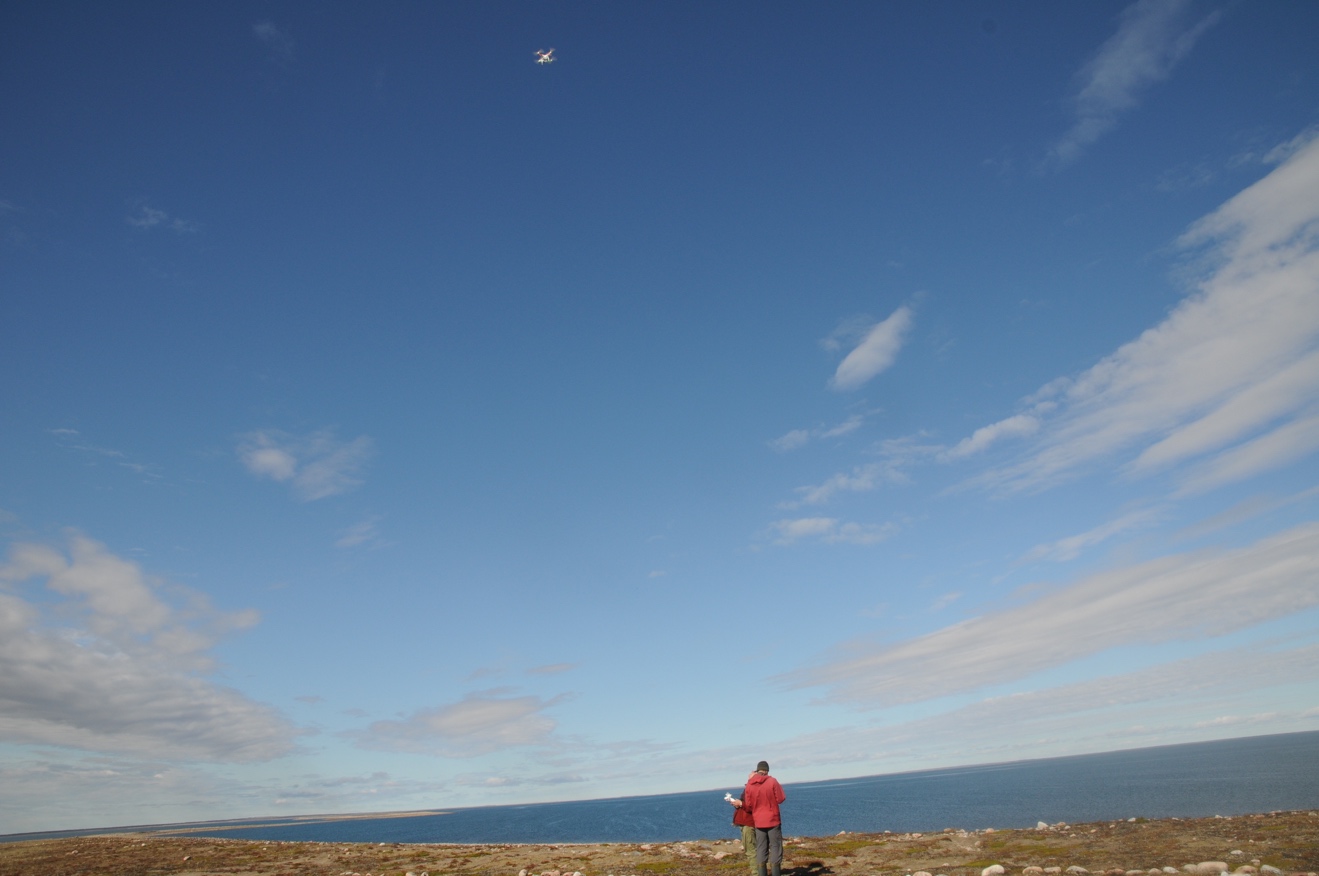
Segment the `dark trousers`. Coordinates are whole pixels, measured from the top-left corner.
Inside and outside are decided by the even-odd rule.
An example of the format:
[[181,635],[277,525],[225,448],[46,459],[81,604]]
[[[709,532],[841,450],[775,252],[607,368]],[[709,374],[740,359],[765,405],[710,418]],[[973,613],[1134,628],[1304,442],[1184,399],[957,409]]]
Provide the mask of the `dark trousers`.
[[[781,825],[766,829],[756,828],[756,859],[759,876],[781,876],[781,868],[783,852]],[[765,872],[767,861],[769,865],[769,873]]]

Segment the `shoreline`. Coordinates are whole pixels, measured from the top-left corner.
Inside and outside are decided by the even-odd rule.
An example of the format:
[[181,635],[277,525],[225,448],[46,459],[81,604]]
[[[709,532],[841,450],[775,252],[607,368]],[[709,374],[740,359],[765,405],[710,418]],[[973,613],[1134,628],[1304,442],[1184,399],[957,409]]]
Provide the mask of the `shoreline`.
[[[831,837],[785,837],[783,876],[1181,876],[1315,876],[1319,868],[1319,812],[1299,810],[1245,815],[1044,825],[1022,829],[948,829],[935,833],[840,833]],[[0,843],[0,876],[38,873],[50,876],[304,876],[440,876],[748,876],[748,865],[730,827],[725,838],[659,843],[615,843],[495,844],[266,841],[137,832]]]

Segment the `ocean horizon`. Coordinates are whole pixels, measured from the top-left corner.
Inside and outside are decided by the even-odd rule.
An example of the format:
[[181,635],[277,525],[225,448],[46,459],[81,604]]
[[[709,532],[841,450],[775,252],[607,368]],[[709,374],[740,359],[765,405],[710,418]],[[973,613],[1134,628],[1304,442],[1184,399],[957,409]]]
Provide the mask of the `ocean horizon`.
[[[1301,732],[797,783],[785,782],[784,831],[787,836],[820,836],[848,832],[930,832],[950,828],[1032,828],[1038,823],[1113,821],[1134,818],[1186,818],[1319,808],[1319,731]],[[741,790],[740,780],[726,787],[689,792],[575,801],[452,808],[441,806],[422,811],[260,817],[0,835],[0,842],[120,833],[145,833],[273,841],[436,843],[538,843],[647,842],[734,838],[730,809],[722,793]]]

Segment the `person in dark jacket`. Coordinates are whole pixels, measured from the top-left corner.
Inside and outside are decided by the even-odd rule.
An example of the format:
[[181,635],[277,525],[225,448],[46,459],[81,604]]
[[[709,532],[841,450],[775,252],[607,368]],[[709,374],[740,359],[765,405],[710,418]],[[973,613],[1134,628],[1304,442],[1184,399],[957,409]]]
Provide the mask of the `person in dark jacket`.
[[[785,801],[785,794],[779,782],[769,775],[769,764],[765,761],[761,761],[749,779],[744,792],[743,806],[750,810],[756,834],[756,859],[758,876],[780,876],[783,852],[781,820],[779,805]],[[769,874],[765,871],[768,862]]]

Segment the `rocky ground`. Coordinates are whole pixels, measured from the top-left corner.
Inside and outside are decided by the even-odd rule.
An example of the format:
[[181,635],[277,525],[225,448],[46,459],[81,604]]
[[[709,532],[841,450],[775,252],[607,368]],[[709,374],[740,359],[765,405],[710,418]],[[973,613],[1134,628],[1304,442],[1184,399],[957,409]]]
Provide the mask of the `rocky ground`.
[[[843,834],[827,837],[793,837],[785,840],[784,876],[1022,876],[1152,876],[1175,873],[1184,876],[1315,874],[1319,869],[1319,813],[1302,811],[1216,818],[1042,825],[1034,829],[968,831],[953,829],[927,834]],[[738,842],[726,840],[636,844],[505,845],[286,843],[200,838],[174,838],[145,834],[114,835],[0,844],[0,876],[352,876],[441,876],[750,876]]]

